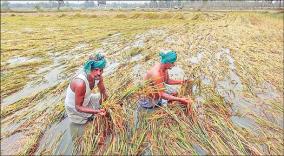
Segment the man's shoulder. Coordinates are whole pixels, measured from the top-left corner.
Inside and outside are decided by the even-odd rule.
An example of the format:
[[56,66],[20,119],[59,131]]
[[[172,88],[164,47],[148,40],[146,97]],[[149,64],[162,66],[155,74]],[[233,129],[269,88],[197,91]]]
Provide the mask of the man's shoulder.
[[71,86],[75,87],[73,88],[78,88],[76,87],[81,88],[85,88],[86,84],[85,86],[85,81],[79,78],[74,78],[71,82]]

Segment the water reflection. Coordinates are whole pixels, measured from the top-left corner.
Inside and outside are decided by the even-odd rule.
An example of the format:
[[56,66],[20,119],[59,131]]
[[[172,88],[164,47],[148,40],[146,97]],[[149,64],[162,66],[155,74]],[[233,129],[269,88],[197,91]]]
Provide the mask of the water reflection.
[[40,143],[38,150],[35,154],[42,154],[48,152],[47,154],[58,155],[70,155],[75,154],[74,152],[74,148],[75,146],[78,142],[78,138],[82,136],[84,131],[85,125],[78,124],[74,123],[71,122],[69,118],[66,118],[60,122],[59,123],[52,126],[44,135]]

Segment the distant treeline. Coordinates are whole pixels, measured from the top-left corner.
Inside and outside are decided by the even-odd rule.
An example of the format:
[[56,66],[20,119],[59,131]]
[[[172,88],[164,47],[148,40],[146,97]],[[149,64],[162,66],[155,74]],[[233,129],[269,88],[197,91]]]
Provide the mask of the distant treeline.
[[256,0],[252,1],[242,0],[225,0],[221,1],[211,0],[186,0],[188,1],[180,0],[165,0],[161,1],[155,0],[147,1],[143,3],[140,1],[136,1],[139,3],[129,3],[121,1],[120,3],[103,0],[94,1],[92,0],[87,0],[82,3],[71,3],[68,1],[60,0],[54,1],[50,0],[49,2],[44,1],[36,3],[17,3],[15,2],[11,3],[8,1],[1,1],[1,10],[19,10],[23,9],[30,10],[63,9],[77,9],[75,8],[84,9],[89,9],[108,8],[112,9],[119,8],[151,8],[156,9],[154,8],[161,9],[166,8],[173,9],[276,9],[283,8],[284,0]]

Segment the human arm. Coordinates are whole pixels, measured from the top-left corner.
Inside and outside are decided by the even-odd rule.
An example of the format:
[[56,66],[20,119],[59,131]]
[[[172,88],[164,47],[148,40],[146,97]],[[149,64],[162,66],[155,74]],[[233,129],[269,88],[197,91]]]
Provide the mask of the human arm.
[[187,83],[191,83],[194,81],[192,79],[180,80],[176,80],[168,79],[166,83],[170,85],[184,84]]
[[103,80],[103,78],[101,78],[97,86],[98,86],[99,91],[101,96],[101,100],[103,100],[100,102],[107,100],[108,96],[106,92],[105,86]]
[[166,83],[170,85],[175,85],[184,83],[184,80],[175,80],[169,79]]
[[189,99],[185,98],[182,98],[174,96],[170,94],[166,93],[164,88],[165,88],[163,81],[164,80],[160,78],[156,76],[156,77],[153,81],[155,85],[158,89],[159,90],[158,93],[159,97],[160,97],[167,100],[172,101],[177,101],[183,104],[188,104],[190,102]]

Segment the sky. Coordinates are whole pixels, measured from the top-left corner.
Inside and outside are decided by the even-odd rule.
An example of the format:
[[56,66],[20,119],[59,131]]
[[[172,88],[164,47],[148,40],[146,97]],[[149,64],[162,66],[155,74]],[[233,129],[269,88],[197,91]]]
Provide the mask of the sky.
[[[109,1],[107,0],[107,3],[127,3],[131,4],[136,3],[140,3],[142,4],[146,2],[150,2],[148,1],[127,1],[123,0],[119,1]],[[14,1],[9,1],[9,3],[23,3],[21,4],[29,2],[30,3],[46,2],[50,2],[48,1],[40,1],[42,0],[36,1],[30,1],[22,0],[16,1],[12,0]],[[78,1],[79,0],[75,0],[69,1],[71,0],[65,0],[68,1],[70,3],[75,3],[80,4],[78,3],[82,3],[86,2],[84,0]],[[95,0],[94,0],[95,2],[97,1]]]

